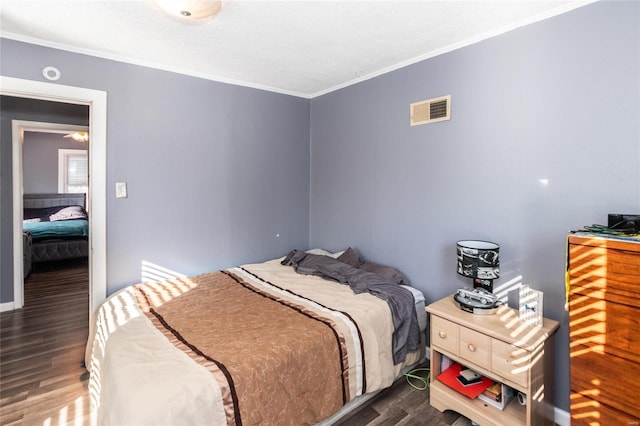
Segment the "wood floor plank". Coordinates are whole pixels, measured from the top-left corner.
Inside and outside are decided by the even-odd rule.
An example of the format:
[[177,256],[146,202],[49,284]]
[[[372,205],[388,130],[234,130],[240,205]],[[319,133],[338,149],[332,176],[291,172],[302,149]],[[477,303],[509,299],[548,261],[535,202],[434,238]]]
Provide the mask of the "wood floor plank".
[[408,413],[400,408],[399,407],[391,406],[380,416],[374,420],[369,424],[372,426],[394,426],[404,419],[408,417]]

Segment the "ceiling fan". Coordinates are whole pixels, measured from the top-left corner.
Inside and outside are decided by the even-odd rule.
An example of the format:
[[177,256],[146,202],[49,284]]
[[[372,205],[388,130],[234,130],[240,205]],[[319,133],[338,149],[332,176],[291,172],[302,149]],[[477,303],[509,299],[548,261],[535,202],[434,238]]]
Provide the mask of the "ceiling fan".
[[68,134],[63,137],[66,138],[71,138],[75,141],[80,142],[88,142],[89,138],[89,136],[88,132],[78,131],[77,132],[73,132]]

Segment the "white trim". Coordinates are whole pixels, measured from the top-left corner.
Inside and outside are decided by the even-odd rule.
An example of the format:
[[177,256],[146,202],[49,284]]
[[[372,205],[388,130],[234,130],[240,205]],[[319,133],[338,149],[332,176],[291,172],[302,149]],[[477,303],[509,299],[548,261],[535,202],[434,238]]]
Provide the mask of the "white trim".
[[7,302],[5,303],[0,303],[0,312],[2,312],[14,310],[14,303],[12,302]]
[[[12,161],[13,225],[12,229],[13,245],[13,289],[14,293],[13,298],[13,309],[19,309],[23,307],[23,286],[24,270],[22,230],[23,214],[22,201],[23,197],[22,168],[22,146],[23,134],[18,120],[12,120]],[[2,93],[2,85],[0,85],[0,93]]]
[[89,132],[89,126],[58,123],[38,122],[25,121],[25,123],[29,123],[29,129],[25,129],[31,132],[51,133],[60,134],[67,134],[71,132]]
[[571,418],[570,413],[557,407],[554,407],[554,423],[559,426],[570,426],[571,424]]
[[577,8],[593,3],[600,0],[581,0],[573,2],[568,2],[556,8],[489,32],[454,43],[450,45],[410,59],[366,75],[331,87],[314,93],[302,93],[265,85],[232,79],[200,72],[196,72],[140,59],[88,49],[70,45],[4,31],[0,31],[0,36],[9,39],[96,57],[157,69],[223,83],[262,90],[308,99],[312,99],[387,73],[417,63],[479,42],[527,25],[565,13]]
[[[0,76],[0,94],[10,96],[86,105],[90,106],[89,111],[89,120],[92,137],[91,142],[90,167],[90,187],[92,202],[92,213],[90,217],[90,234],[89,238],[90,252],[90,260],[89,283],[90,287],[89,308],[90,333],[93,327],[93,320],[95,311],[106,298],[106,145],[107,115],[107,94],[103,91],[21,79],[9,77]],[[21,219],[22,191],[14,189],[17,183],[21,189],[21,175],[14,181],[13,200],[15,209],[16,202],[20,207],[18,219]],[[19,220],[19,228],[16,227],[16,219],[14,214],[14,248],[19,240],[22,245],[21,230],[23,220]],[[14,271],[14,290],[15,292],[16,271],[22,271],[22,259],[19,257],[20,265]],[[17,310],[23,306],[23,300],[19,300],[20,304],[16,304],[16,299],[14,294],[14,306]],[[13,151],[13,162],[18,150],[21,155],[21,148]],[[15,178],[19,171],[14,167],[13,173]],[[16,263],[16,256],[14,251],[14,266]],[[22,273],[18,278],[22,281]]]
[[564,4],[558,7],[537,15],[489,32],[465,39],[422,55],[407,60],[371,73],[317,92],[307,96],[312,99],[341,89],[379,76],[408,66],[416,63],[442,55],[480,42],[500,35],[524,26],[528,25],[559,15],[595,2],[600,0],[583,0]]
[[144,60],[137,58],[103,52],[51,41],[4,31],[0,31],[0,37],[13,40],[61,50],[129,64],[155,69],[227,84],[267,91],[286,95],[308,99],[312,96],[308,94],[302,93],[261,84],[238,80],[204,73]]

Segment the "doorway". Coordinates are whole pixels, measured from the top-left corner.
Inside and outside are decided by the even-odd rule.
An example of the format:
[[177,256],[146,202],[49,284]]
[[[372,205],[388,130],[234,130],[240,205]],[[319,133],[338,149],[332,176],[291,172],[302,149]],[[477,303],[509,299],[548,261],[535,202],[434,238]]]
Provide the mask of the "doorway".
[[[89,322],[90,334],[93,330],[94,313],[106,297],[106,110],[106,92],[95,90],[0,76],[0,95],[31,99],[35,99],[89,106],[89,125],[92,136],[91,155],[89,161],[89,194],[92,203],[91,207],[92,213],[89,219],[89,294]],[[22,290],[23,282],[22,235],[22,191],[21,148],[19,143],[12,142],[12,157],[13,233],[13,309],[20,309],[24,302]]]
[[[85,207],[89,212],[89,204],[87,155],[90,148],[90,140],[77,141],[69,137],[75,134],[88,134],[89,126],[60,123],[20,120],[12,119],[12,141],[14,149],[18,149],[21,162],[18,167],[22,172],[20,182],[14,182],[14,187],[23,194],[44,193],[49,194],[75,192],[85,192]],[[21,116],[22,108],[27,107],[37,110],[42,101],[28,100],[28,104],[21,100],[21,104],[10,103],[12,113]],[[21,289],[14,290],[14,294],[24,294],[24,285],[25,279],[32,267],[43,266],[42,262],[32,265],[30,260],[25,260],[23,273],[16,276],[16,286],[18,277],[23,277]],[[79,175],[72,177],[83,183],[82,187],[70,187],[67,183],[71,166]],[[88,108],[74,106],[77,115],[76,120],[88,120]],[[36,259],[24,252],[24,243],[16,255],[20,259]],[[69,164],[66,158],[71,155],[78,157],[77,164]],[[36,231],[45,224],[29,224],[25,226],[35,227]],[[49,267],[61,263],[55,261],[47,262]],[[58,106],[51,106],[51,110],[60,110]],[[48,101],[46,105],[58,105]],[[39,223],[42,219],[32,220]],[[31,219],[24,216],[22,219]],[[58,249],[53,252],[58,254]]]

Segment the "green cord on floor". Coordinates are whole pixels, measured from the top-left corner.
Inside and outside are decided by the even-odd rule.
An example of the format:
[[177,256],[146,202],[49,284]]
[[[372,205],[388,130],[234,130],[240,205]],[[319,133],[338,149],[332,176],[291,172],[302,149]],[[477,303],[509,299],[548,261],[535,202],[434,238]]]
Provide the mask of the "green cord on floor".
[[[413,388],[420,391],[426,390],[429,386],[430,374],[430,368],[416,368],[404,374],[406,380],[409,385]],[[417,373],[421,371],[428,371],[426,378]]]

